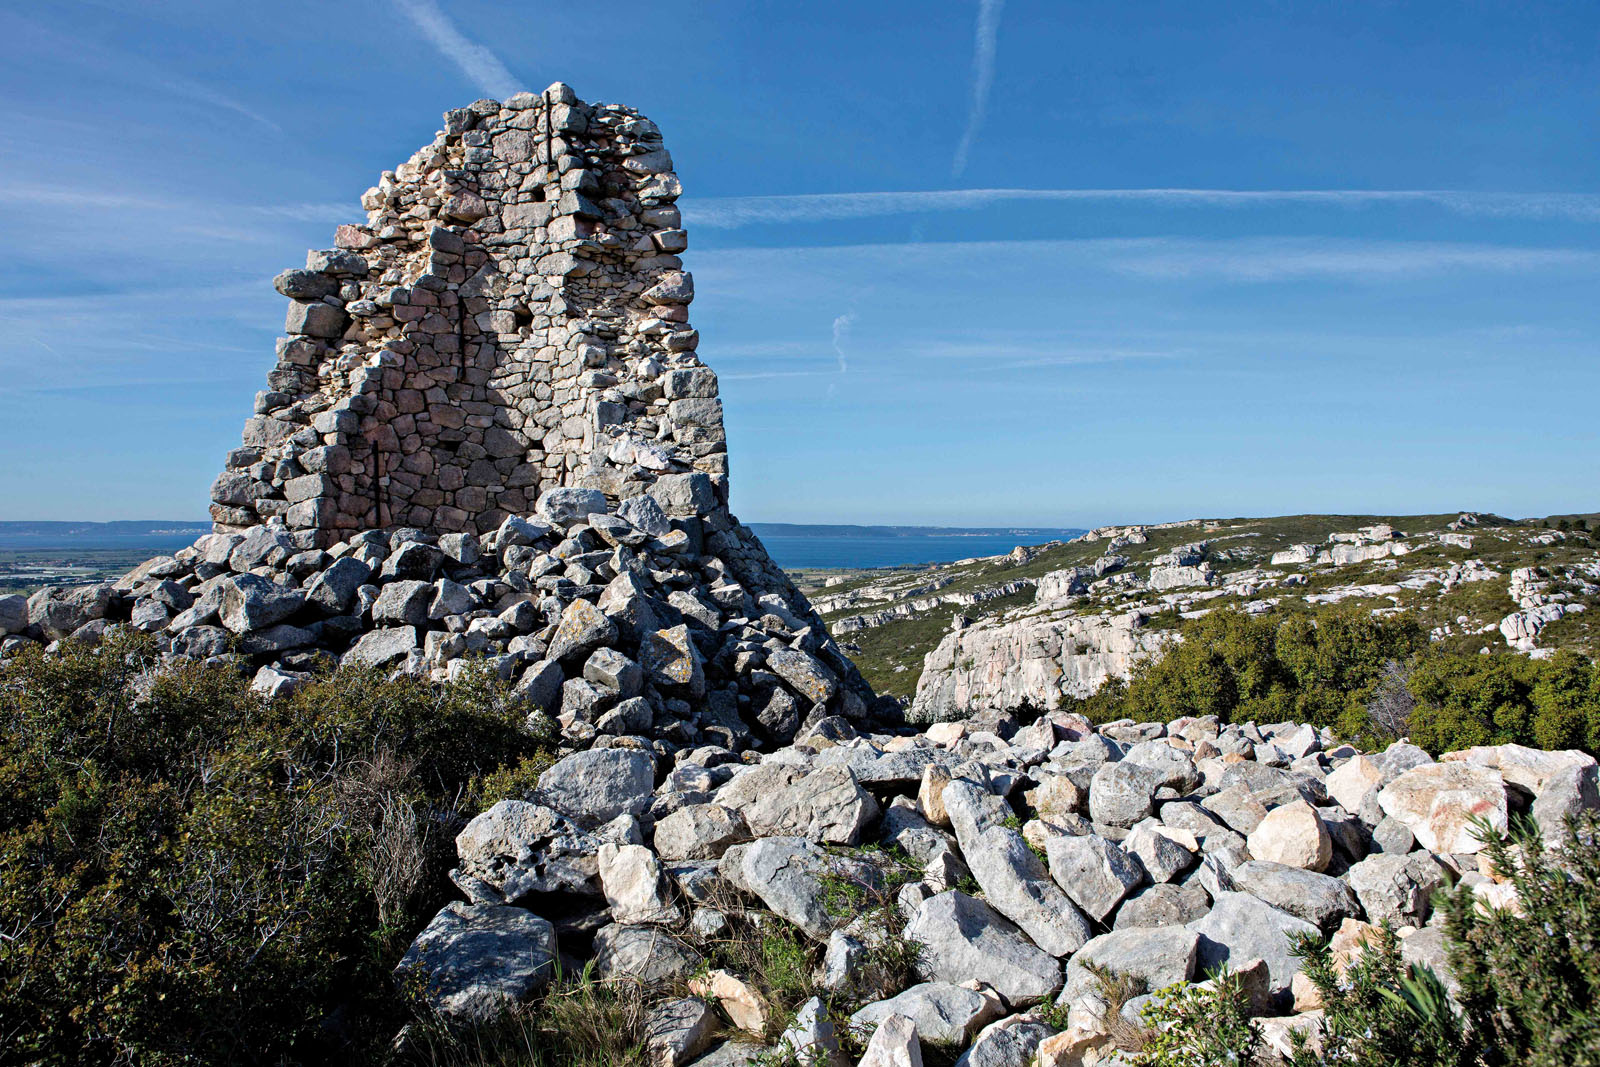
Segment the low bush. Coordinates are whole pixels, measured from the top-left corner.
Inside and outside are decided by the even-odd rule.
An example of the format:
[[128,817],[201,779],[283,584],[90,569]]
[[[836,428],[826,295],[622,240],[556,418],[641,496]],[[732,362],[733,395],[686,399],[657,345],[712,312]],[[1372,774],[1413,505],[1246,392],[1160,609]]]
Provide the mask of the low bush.
[[478,672],[449,687],[349,670],[313,682],[289,699],[264,702],[232,667],[186,661],[161,670],[151,640],[122,632],[96,650],[68,642],[57,656],[26,653],[0,667],[0,1045],[16,1060],[46,1064],[358,1062],[385,1044],[409,1009],[392,990],[389,972],[413,934],[446,898],[454,833],[492,771],[540,757],[540,741],[526,734],[503,686]]
[[1229,1067],[1253,1063],[1262,1046],[1261,1028],[1250,1019],[1249,997],[1238,977],[1224,971],[1216,974],[1205,984],[1181,983],[1157,992],[1154,1001],[1140,1013],[1146,1029],[1141,1047],[1125,1056],[1131,1067]]
[[1454,982],[1454,1002],[1433,970],[1402,962],[1399,938],[1386,926],[1340,972],[1320,938],[1299,938],[1297,949],[1326,1009],[1318,1048],[1302,1046],[1291,1059],[1291,1067],[1388,1067],[1394,1063],[1429,1067],[1598,1067],[1600,1060],[1600,813],[1591,812],[1569,826],[1565,841],[1555,852],[1547,849],[1536,826],[1521,820],[1508,833],[1478,822],[1489,863],[1517,888],[1515,908],[1489,909],[1466,883],[1441,893],[1448,966]]
[[1580,653],[1566,649],[1540,661],[1508,651],[1484,655],[1453,652],[1431,646],[1423,629],[1407,614],[1374,618],[1365,608],[1353,607],[1318,614],[1272,613],[1253,617],[1230,607],[1181,624],[1182,641],[1161,656],[1140,665],[1125,684],[1110,684],[1075,706],[1097,723],[1125,717],[1140,721],[1170,721],[1178,717],[1214,715],[1224,722],[1306,722],[1334,729],[1342,738],[1367,748],[1381,748],[1402,735],[1435,754],[1476,745],[1515,743],[1542,748],[1600,751],[1600,668]]

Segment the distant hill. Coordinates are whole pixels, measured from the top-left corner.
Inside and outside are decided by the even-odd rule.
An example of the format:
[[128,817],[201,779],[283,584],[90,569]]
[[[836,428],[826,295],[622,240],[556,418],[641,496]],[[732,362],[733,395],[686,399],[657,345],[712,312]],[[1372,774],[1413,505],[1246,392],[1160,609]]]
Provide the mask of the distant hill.
[[1033,541],[1070,539],[1086,532],[1083,528],[997,527],[985,528],[918,526],[888,526],[764,523],[755,522],[747,525],[761,537],[826,538],[1012,537]]

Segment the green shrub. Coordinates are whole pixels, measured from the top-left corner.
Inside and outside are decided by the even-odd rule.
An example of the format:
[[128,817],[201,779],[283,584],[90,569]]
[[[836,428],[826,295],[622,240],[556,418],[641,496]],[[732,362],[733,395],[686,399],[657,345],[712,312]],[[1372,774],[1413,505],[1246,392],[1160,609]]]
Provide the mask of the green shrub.
[[1099,721],[1125,716],[1140,721],[1170,721],[1178,717],[1216,715],[1222,722],[1297,720],[1332,727],[1353,738],[1372,733],[1365,703],[1392,663],[1409,659],[1427,644],[1419,624],[1406,616],[1375,618],[1366,610],[1353,608],[1323,612],[1313,620],[1309,615],[1273,613],[1253,617],[1235,608],[1224,608],[1193,620],[1184,620],[1178,630],[1184,639],[1163,655],[1140,665],[1125,687],[1109,686],[1079,708]]
[[1572,824],[1557,855],[1547,850],[1536,827],[1520,819],[1508,834],[1478,822],[1490,864],[1508,875],[1518,894],[1518,909],[1490,909],[1465,883],[1441,894],[1448,965],[1456,984],[1456,1009],[1447,997],[1445,984],[1430,969],[1402,963],[1398,937],[1385,925],[1339,976],[1325,944],[1315,937],[1299,938],[1296,947],[1326,1007],[1318,1053],[1303,1047],[1291,1058],[1291,1067],[1420,1065],[1427,1067],[1598,1067],[1600,1060],[1600,813],[1591,812]]
[[184,661],[158,673],[156,649],[148,638],[124,632],[94,650],[70,641],[56,657],[27,652],[0,668],[0,1047],[26,1062],[182,1064],[358,1061],[387,1041],[406,1011],[387,974],[420,924],[446,899],[451,839],[482,776],[539,753],[502,686],[478,671],[450,687],[347,670],[318,681],[288,699],[266,702],[231,668]]
[[1443,982],[1429,969],[1402,963],[1399,939],[1386,923],[1351,961],[1341,977],[1327,944],[1315,935],[1297,935],[1293,948],[1304,960],[1304,970],[1321,995],[1325,1011],[1319,1052],[1312,1052],[1303,1040],[1290,1060],[1290,1067],[1318,1067],[1323,1064],[1349,1064],[1370,1067],[1405,1064],[1417,1067],[1469,1067],[1477,1059],[1457,1012],[1450,1006]]
[[1127,716],[1137,721],[1170,721],[1178,717],[1214,715],[1224,722],[1294,720],[1331,728],[1343,738],[1366,748],[1381,748],[1403,734],[1433,754],[1479,745],[1517,743],[1539,748],[1600,751],[1600,668],[1582,654],[1567,649],[1540,661],[1507,650],[1483,656],[1432,647],[1421,627],[1407,614],[1374,618],[1365,608],[1353,606],[1317,614],[1279,613],[1251,616],[1229,607],[1180,625],[1183,640],[1158,658],[1141,664],[1126,684],[1112,683],[1074,707],[1099,723]]
[[1552,855],[1534,825],[1520,819],[1508,834],[1480,822],[1479,831],[1494,869],[1506,873],[1517,890],[1520,909],[1480,909],[1469,889],[1459,886],[1444,901],[1449,965],[1460,986],[1459,998],[1467,1019],[1483,1045],[1482,1060],[1489,1067],[1512,1065],[1535,1067],[1597,1067],[1600,1063],[1600,813],[1590,812],[1569,825],[1562,845]]
[[1571,650],[1564,650],[1545,660],[1535,660],[1507,651],[1484,655],[1429,655],[1418,658],[1409,685],[1419,705],[1411,720],[1412,740],[1434,753],[1473,746],[1514,743],[1549,749],[1577,748],[1600,752],[1600,672],[1590,660]]
[[1140,1013],[1147,1030],[1141,1047],[1125,1056],[1131,1067],[1230,1067],[1254,1062],[1262,1043],[1260,1028],[1251,1020],[1249,998],[1237,976],[1219,971],[1208,984],[1180,983],[1157,992],[1154,1000]]

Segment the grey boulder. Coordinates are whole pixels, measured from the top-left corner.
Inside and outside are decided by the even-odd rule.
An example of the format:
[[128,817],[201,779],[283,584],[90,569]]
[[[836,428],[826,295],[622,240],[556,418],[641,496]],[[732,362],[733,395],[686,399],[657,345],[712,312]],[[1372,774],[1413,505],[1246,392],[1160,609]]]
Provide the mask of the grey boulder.
[[443,1016],[460,1021],[486,1022],[537,992],[550,980],[556,961],[556,937],[551,923],[524,909],[502,905],[452,902],[441,909],[418,936],[395,969],[401,979],[414,978],[428,1003]]

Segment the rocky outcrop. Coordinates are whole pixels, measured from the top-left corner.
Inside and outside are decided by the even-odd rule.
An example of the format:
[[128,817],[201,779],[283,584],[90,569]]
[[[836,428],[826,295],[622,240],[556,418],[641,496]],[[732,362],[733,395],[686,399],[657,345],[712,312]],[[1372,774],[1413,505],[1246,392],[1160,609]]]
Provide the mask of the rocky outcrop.
[[[1102,725],[1056,710],[1024,728],[1005,712],[893,735],[830,731],[742,762],[711,746],[680,753],[670,771],[642,751],[598,750],[571,756],[546,772],[529,798],[496,804],[458,837],[458,880],[475,903],[453,906],[422,931],[404,966],[446,1011],[477,1016],[537,995],[540,963],[555,952],[538,913],[584,916],[595,937],[562,933],[561,956],[670,989],[652,1015],[650,1038],[662,1062],[685,1063],[706,1048],[718,1017],[743,1036],[704,1053],[706,1067],[804,1051],[818,1062],[837,1063],[844,1026],[869,1050],[864,1062],[917,1063],[925,1045],[967,1064],[1078,1063],[1074,1053],[1110,1045],[1117,1027],[1094,975],[1103,968],[1141,980],[1152,994],[1225,965],[1239,974],[1262,1029],[1275,1035],[1313,1026],[1293,937],[1329,936],[1341,961],[1382,921],[1395,926],[1407,960],[1424,960],[1451,983],[1434,892],[1454,882],[1477,896],[1483,908],[1517,908],[1516,885],[1475,858],[1469,816],[1495,812],[1514,789],[1546,818],[1600,808],[1592,756],[1490,745],[1434,759],[1405,742],[1365,755],[1306,724],[1221,724],[1214,718]],[[788,927],[817,964],[818,992],[773,1042],[775,1011],[755,974],[705,964],[735,925],[762,940]],[[889,957],[915,961],[896,981],[873,961]],[[530,938],[532,950],[507,961],[497,954]],[[897,849],[916,858],[914,869],[897,865]]]
[[927,657],[908,717],[919,723],[964,718],[975,709],[1055,708],[1065,696],[1088,697],[1109,678],[1126,677],[1135,661],[1158,652],[1173,638],[1168,632],[1145,630],[1141,613],[993,621],[984,620],[946,635]]

